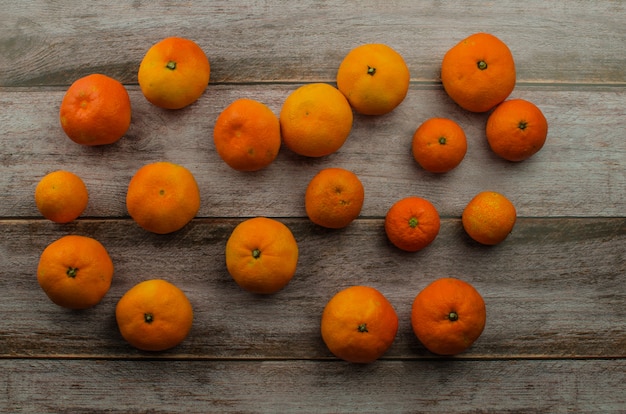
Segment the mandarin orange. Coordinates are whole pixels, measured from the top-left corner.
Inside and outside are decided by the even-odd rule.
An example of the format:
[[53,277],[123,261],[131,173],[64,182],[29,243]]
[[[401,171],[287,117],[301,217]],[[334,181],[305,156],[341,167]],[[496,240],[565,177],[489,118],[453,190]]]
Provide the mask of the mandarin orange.
[[394,308],[386,297],[379,291],[373,287],[356,285],[349,287],[338,292],[328,301],[323,311],[321,319],[321,336],[328,349],[337,357],[346,361],[356,363],[370,363],[380,358],[393,344],[398,328],[398,318]]
[[102,74],[91,74],[75,81],[67,90],[61,103],[59,115],[62,128],[66,135],[73,141],[79,144],[90,146],[113,144],[125,135],[131,124],[131,105],[128,93],[124,86],[117,80]]
[[432,282],[417,294],[413,302],[411,313],[411,323],[414,333],[420,341],[429,351],[441,355],[455,355],[461,353],[471,346],[483,332],[486,322],[486,308],[484,300],[477,290],[470,283],[454,278],[441,278]]
[[490,33],[475,33],[448,50],[443,59],[441,67],[441,78],[444,89],[451,99],[464,109],[473,112],[484,112],[488,111],[507,98],[514,89],[516,82],[516,71],[513,56],[508,46],[500,39]]

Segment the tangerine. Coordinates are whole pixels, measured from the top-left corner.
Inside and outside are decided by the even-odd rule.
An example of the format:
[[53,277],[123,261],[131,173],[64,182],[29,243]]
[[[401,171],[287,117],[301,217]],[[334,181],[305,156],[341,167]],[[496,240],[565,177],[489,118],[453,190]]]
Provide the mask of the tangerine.
[[508,46],[501,40],[492,34],[484,33],[475,33],[448,50],[443,59],[441,69],[441,78],[444,89],[451,99],[464,109],[473,112],[484,112],[488,111],[506,99],[514,89],[516,81],[516,71],[513,56]]
[[441,278],[432,282],[417,294],[413,302],[411,314],[411,323],[414,333],[423,345],[431,352],[441,355],[456,355],[466,350],[479,338],[484,329],[486,321],[486,308],[484,300],[480,294],[471,284],[456,278]]
[[424,198],[412,196],[404,198],[394,203],[388,211],[385,218],[384,225],[386,234],[391,243],[400,249],[411,252],[415,252],[423,249],[433,242],[439,232],[440,226],[440,218],[438,212],[432,203]]
[[462,214],[462,223],[463,227],[469,236],[476,241],[482,244],[489,245],[496,245],[505,240],[511,232],[516,222],[516,209],[512,202],[503,195],[494,191],[484,191],[477,194],[466,206]]
[[250,99],[238,99],[233,102],[221,112],[215,123],[214,130],[214,144],[219,155],[231,168],[241,171],[257,171],[271,164],[277,156],[281,145],[281,136],[279,119],[266,104]]
[[510,161],[523,161],[535,154],[544,146],[548,131],[548,123],[542,111],[533,103],[522,99],[510,99],[499,104],[489,116],[486,125],[486,136],[491,149],[499,156]]
[[379,291],[373,287],[357,285],[349,287],[338,292],[328,301],[323,311],[321,319],[321,336],[328,349],[337,357],[346,361],[356,363],[370,363],[380,358],[392,345],[398,330],[398,318],[394,308],[385,296]]
[[289,94],[283,104],[279,117],[283,142],[291,150],[297,154],[309,157],[321,157],[329,155],[339,150],[343,145],[351,132],[353,121],[353,113],[349,103],[345,97],[337,88],[325,83],[313,83],[301,86]]
[[76,80],[68,89],[61,102],[59,115],[62,128],[66,135],[73,141],[81,145],[92,146],[111,144],[116,142],[125,135],[130,126],[131,120],[131,105],[128,93],[124,86],[117,80],[102,74],[92,74]]
[[149,102],[159,107],[169,109],[181,109],[197,101],[207,88],[210,77],[210,64],[206,55],[200,46],[192,40],[179,37],[168,37],[151,46],[143,57],[138,70],[138,82],[145,97]]
[[87,206],[88,202],[88,191],[82,179],[77,175],[71,172],[63,170],[60,170],[49,173],[40,180],[35,189],[35,200],[37,208],[45,218],[57,223],[67,223],[73,221],[81,215]]
[[146,351],[163,351],[174,347],[181,343],[190,333],[193,322],[193,308],[188,298],[182,290],[170,282],[160,279],[153,279],[140,282],[127,291],[120,299],[116,305],[115,312],[116,321],[122,337],[131,345],[138,349]]
[[307,215],[312,222],[324,227],[336,229],[345,227],[359,216],[364,200],[364,188],[358,176],[351,171],[341,168],[327,168],[318,172],[308,184],[305,194],[305,207]]
[[412,147],[412,153],[415,160],[421,167],[430,172],[437,173],[445,173],[457,167],[461,162],[465,156],[467,149],[467,143],[466,136],[463,130],[457,123],[450,119],[444,118],[430,118],[425,121],[418,127],[413,136]]
[[141,167],[131,179],[127,189],[126,202],[128,212],[132,219],[141,227],[148,231],[159,234],[165,234],[179,230],[191,221],[199,210],[201,201],[198,185],[192,173],[183,166],[169,162],[155,162]]
[[226,266],[229,273],[238,285],[248,291],[259,294],[272,294],[284,288],[291,280],[295,274],[298,260],[298,245],[290,229],[280,221],[264,217],[255,217],[239,223],[232,232],[226,244],[225,252]]
[[382,115],[390,112],[394,109],[405,99],[409,88],[410,74],[407,64],[399,53],[387,45],[374,43],[361,45],[351,50],[343,59],[338,70],[336,80],[338,89],[345,95],[355,111],[365,115]]
[[84,309],[92,307],[99,303],[109,290],[114,272],[113,263],[105,247],[97,240],[87,236],[71,235],[66,235],[49,244],[43,251],[40,257],[37,270],[37,279],[40,286],[51,300],[56,304],[62,307],[72,309]]

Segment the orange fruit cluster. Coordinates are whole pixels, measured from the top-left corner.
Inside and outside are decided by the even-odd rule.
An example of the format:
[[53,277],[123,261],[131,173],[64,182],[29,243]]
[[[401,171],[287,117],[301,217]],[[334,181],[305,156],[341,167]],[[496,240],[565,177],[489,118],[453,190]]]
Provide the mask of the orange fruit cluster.
[[[384,116],[398,107],[409,93],[410,71],[400,53],[385,44],[364,44],[349,51],[337,68],[336,87],[326,83],[312,83],[299,86],[287,96],[277,117],[264,103],[249,99],[237,99],[221,111],[212,130],[216,153],[232,169],[251,173],[267,167],[276,159],[282,144],[302,157],[325,157],[341,149],[351,133],[355,112],[368,116]],[[546,142],[547,121],[538,107],[523,99],[507,99],[516,85],[514,57],[506,44],[491,34],[477,33],[461,41],[446,53],[441,64],[441,79],[444,90],[455,103],[470,112],[490,112],[484,132],[492,152],[509,161],[523,161],[538,152]],[[342,360],[358,363],[372,363],[390,349],[398,331],[398,317],[390,301],[376,288],[356,285],[340,290],[327,302],[320,320],[321,337],[331,353]],[[234,228],[225,246],[225,268],[237,285],[249,292],[267,295],[283,290],[296,274],[300,247],[287,225],[265,216],[243,220]],[[434,354],[452,355],[465,351],[482,334],[486,319],[485,301],[472,285],[459,279],[443,277],[432,282],[417,294],[412,305],[411,325],[418,340]],[[37,274],[39,285],[56,305],[82,310],[97,305],[109,290],[113,276],[113,262],[102,244],[87,236],[67,235],[49,245],[41,254]],[[179,344],[191,333],[194,308],[184,292],[169,281],[149,278],[131,288],[117,301],[115,316],[121,335],[129,344],[143,351],[163,351]],[[140,167],[127,185],[126,204],[129,216],[143,229],[159,235],[179,231],[194,219],[201,206],[200,190],[192,173],[184,166],[160,160]],[[61,102],[59,116],[62,129],[71,140],[82,145],[111,145],[123,137],[131,125],[131,105],[123,84],[102,74],[91,74],[72,83]],[[158,108],[180,110],[196,102],[208,87],[211,66],[203,50],[189,38],[169,37],[149,47],[138,69],[138,82],[145,99]],[[362,182],[354,172],[339,168],[324,168],[309,181],[304,196],[305,213],[312,223],[333,230],[348,226],[360,215],[366,193]],[[410,150],[415,160],[424,170],[434,173],[446,173],[460,165],[467,151],[467,139],[461,125],[443,116],[425,119],[414,132]],[[388,242],[402,251],[417,252],[429,246],[439,234],[440,218],[437,209],[428,199],[410,195],[393,202],[383,221]],[[466,235],[483,245],[494,245],[503,241],[512,230],[516,219],[516,208],[503,194],[484,190],[468,202],[461,216]],[[35,203],[44,217],[60,224],[79,218],[88,205],[88,191],[82,179],[69,171],[56,171],[42,178],[35,191]]]

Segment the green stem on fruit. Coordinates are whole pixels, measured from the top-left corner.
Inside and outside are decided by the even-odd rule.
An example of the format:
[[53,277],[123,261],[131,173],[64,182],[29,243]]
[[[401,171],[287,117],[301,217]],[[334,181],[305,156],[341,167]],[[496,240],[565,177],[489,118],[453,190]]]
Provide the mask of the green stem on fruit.
[[366,323],[363,323],[358,326],[357,330],[362,333],[368,332]]
[[448,319],[453,322],[458,320],[458,314],[456,312],[452,311],[451,311],[448,316]]
[[367,74],[373,76],[376,72],[376,68],[368,66]]
[[415,217],[411,217],[408,223],[411,228],[416,228],[418,226],[419,222],[417,218]]
[[525,121],[520,121],[518,125],[518,128],[522,130],[525,130],[527,126],[527,122]]
[[171,70],[175,70],[176,68],[176,62],[172,61],[170,61],[166,64],[166,68],[170,69]]
[[487,69],[488,65],[487,64],[484,60],[480,60],[482,61],[477,62],[477,66],[479,70],[483,70]]
[[252,254],[253,258],[258,259],[261,255],[261,251],[257,248],[252,251]]
[[444,136],[440,136],[438,140],[439,144],[444,145],[446,144],[446,138]]
[[144,321],[149,324],[153,322],[154,321],[154,317],[152,313],[145,313],[144,316]]
[[71,278],[75,278],[76,277],[78,272],[78,268],[71,267],[70,266],[66,272],[67,276]]

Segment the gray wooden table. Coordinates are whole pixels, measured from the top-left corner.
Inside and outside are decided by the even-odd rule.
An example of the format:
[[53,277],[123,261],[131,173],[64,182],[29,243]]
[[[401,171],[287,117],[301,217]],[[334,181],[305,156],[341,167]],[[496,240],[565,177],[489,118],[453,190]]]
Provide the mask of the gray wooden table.
[[[623,1],[548,1],[452,2],[402,0],[389,2],[327,1],[86,2],[74,1],[0,1],[0,332],[0,411],[45,413],[148,412],[154,413],[265,412],[441,413],[626,412],[626,73],[626,10]],[[393,113],[378,117],[356,116],[351,136],[339,152],[319,160],[300,157],[283,148],[273,165],[256,173],[237,173],[220,160],[212,143],[212,128],[218,113],[237,97],[261,100],[278,113],[285,97],[301,83],[333,82],[340,60],[352,47],[370,42],[388,43],[405,57],[413,80],[406,100]],[[448,99],[438,78],[442,54],[461,39],[479,30],[495,34],[509,45],[517,62],[518,82],[512,96],[531,100],[541,108],[551,125],[543,151],[521,164],[502,161],[489,151],[483,130],[487,115],[465,112]],[[381,360],[365,366],[340,362],[325,348],[319,333],[320,314],[327,300],[339,289],[355,284],[374,285],[390,299],[401,320],[395,344]],[[427,283],[441,276],[461,277],[475,285],[487,301],[487,329],[470,350],[451,359],[427,353],[411,332],[409,316],[413,298]],[[225,269],[224,247],[231,230],[244,218],[262,215],[277,218],[291,227],[302,251],[296,275],[286,289],[266,298],[239,290]],[[85,234],[103,242],[117,267],[111,289],[101,304],[87,311],[66,311],[49,302],[36,282],[36,265],[45,245],[66,234]],[[156,276],[170,280],[187,292],[196,313],[191,335],[178,347],[162,353],[142,353],[125,344],[115,325],[114,306],[124,292],[139,281]],[[143,231],[129,219],[124,202],[128,180],[141,165],[162,159],[183,164],[193,172],[201,188],[202,205],[197,218],[180,232],[163,236]],[[130,93],[134,117],[128,134],[113,146],[82,148],[65,137],[57,118],[61,98],[73,80],[98,71],[122,81]],[[135,79],[139,63],[150,44],[171,35],[192,38],[205,50],[212,64],[211,84],[199,101],[182,111],[164,111],[148,104]],[[322,168],[339,166],[356,172],[364,183],[366,195],[361,217],[344,230],[325,230],[309,223],[304,211],[304,190],[311,177]],[[457,169],[443,176],[425,173],[412,159],[409,148],[413,132],[422,121],[433,116],[451,117],[464,127],[469,143],[467,157]],[[390,246],[383,231],[383,216],[394,201],[410,194],[428,198],[442,216],[441,233],[430,247],[413,255]],[[515,203],[519,215],[515,230],[503,244],[490,248],[473,243],[463,232],[459,217],[469,198],[486,188],[502,192]],[[32,199],[35,185],[44,174],[63,167],[81,175],[91,192],[86,214],[72,224],[60,225],[43,220]]]

